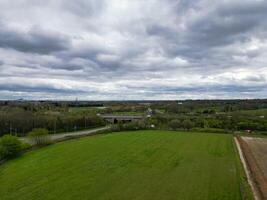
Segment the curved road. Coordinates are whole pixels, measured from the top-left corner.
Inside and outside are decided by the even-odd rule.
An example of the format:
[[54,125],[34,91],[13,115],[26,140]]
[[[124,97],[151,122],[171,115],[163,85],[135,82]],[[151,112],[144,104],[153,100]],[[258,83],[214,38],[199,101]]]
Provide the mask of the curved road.
[[[96,128],[94,129],[81,131],[73,132],[63,134],[57,133],[59,134],[50,134],[50,137],[52,141],[58,140],[73,136],[77,136],[90,135],[97,133],[97,132],[110,129],[110,126],[106,126],[104,127]],[[21,137],[20,139],[24,142],[31,144],[29,143],[31,143],[29,139],[26,137]]]

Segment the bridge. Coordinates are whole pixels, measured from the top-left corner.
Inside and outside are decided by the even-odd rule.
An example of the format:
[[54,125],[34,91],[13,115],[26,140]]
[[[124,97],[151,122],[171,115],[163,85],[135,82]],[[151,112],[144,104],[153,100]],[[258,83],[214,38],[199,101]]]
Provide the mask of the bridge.
[[105,120],[111,123],[116,124],[120,122],[120,123],[135,122],[141,121],[145,119],[145,117],[141,115],[134,115],[136,116],[130,115],[100,115],[100,117],[101,117]]

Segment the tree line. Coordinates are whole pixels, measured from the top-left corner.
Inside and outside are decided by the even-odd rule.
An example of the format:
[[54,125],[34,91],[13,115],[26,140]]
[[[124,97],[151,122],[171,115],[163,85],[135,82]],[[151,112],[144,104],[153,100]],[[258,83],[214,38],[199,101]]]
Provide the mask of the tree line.
[[74,113],[62,111],[55,111],[41,110],[35,111],[27,109],[16,107],[8,107],[10,108],[0,109],[0,136],[6,134],[12,134],[20,136],[25,136],[29,132],[35,128],[43,128],[47,129],[51,133],[63,132],[67,132],[84,129],[96,127],[104,125],[106,123],[94,113],[87,112],[83,113]]

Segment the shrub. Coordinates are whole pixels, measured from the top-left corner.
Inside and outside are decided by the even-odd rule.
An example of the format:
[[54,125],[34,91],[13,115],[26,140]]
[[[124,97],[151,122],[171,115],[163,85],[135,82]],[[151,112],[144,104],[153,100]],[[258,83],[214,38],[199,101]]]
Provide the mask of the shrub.
[[9,159],[14,157],[20,154],[22,150],[22,142],[15,136],[8,135],[4,135],[4,136],[0,138],[0,160],[5,159]]
[[146,124],[145,123],[140,121],[141,122],[132,122],[124,124],[123,127],[124,130],[135,130],[144,129],[146,128]]
[[187,119],[183,121],[182,124],[183,128],[187,129],[188,130],[189,130],[194,127],[194,126],[193,122],[189,119]]
[[41,146],[42,145],[47,145],[51,143],[51,139],[49,135],[49,133],[47,129],[37,128],[35,129],[33,129],[30,133],[29,131],[28,136],[32,143],[35,145]]
[[24,151],[30,149],[32,146],[28,143],[22,143],[22,151]]
[[179,120],[175,119],[174,119],[169,122],[169,126],[172,130],[176,130],[181,127],[181,122]]
[[122,131],[127,130],[139,130],[146,129],[146,125],[145,122],[129,122],[127,123],[119,123],[111,126],[111,131],[114,132]]
[[193,128],[192,131],[197,132],[212,133],[232,133],[230,132],[229,132],[223,129],[215,128]]

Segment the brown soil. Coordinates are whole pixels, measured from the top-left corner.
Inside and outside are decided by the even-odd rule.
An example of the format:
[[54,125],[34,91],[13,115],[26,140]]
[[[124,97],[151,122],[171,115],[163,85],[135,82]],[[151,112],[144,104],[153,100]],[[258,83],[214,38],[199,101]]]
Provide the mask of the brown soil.
[[238,137],[237,139],[239,143],[245,159],[248,170],[250,171],[253,187],[256,191],[258,199],[267,199],[267,139],[261,138]]

